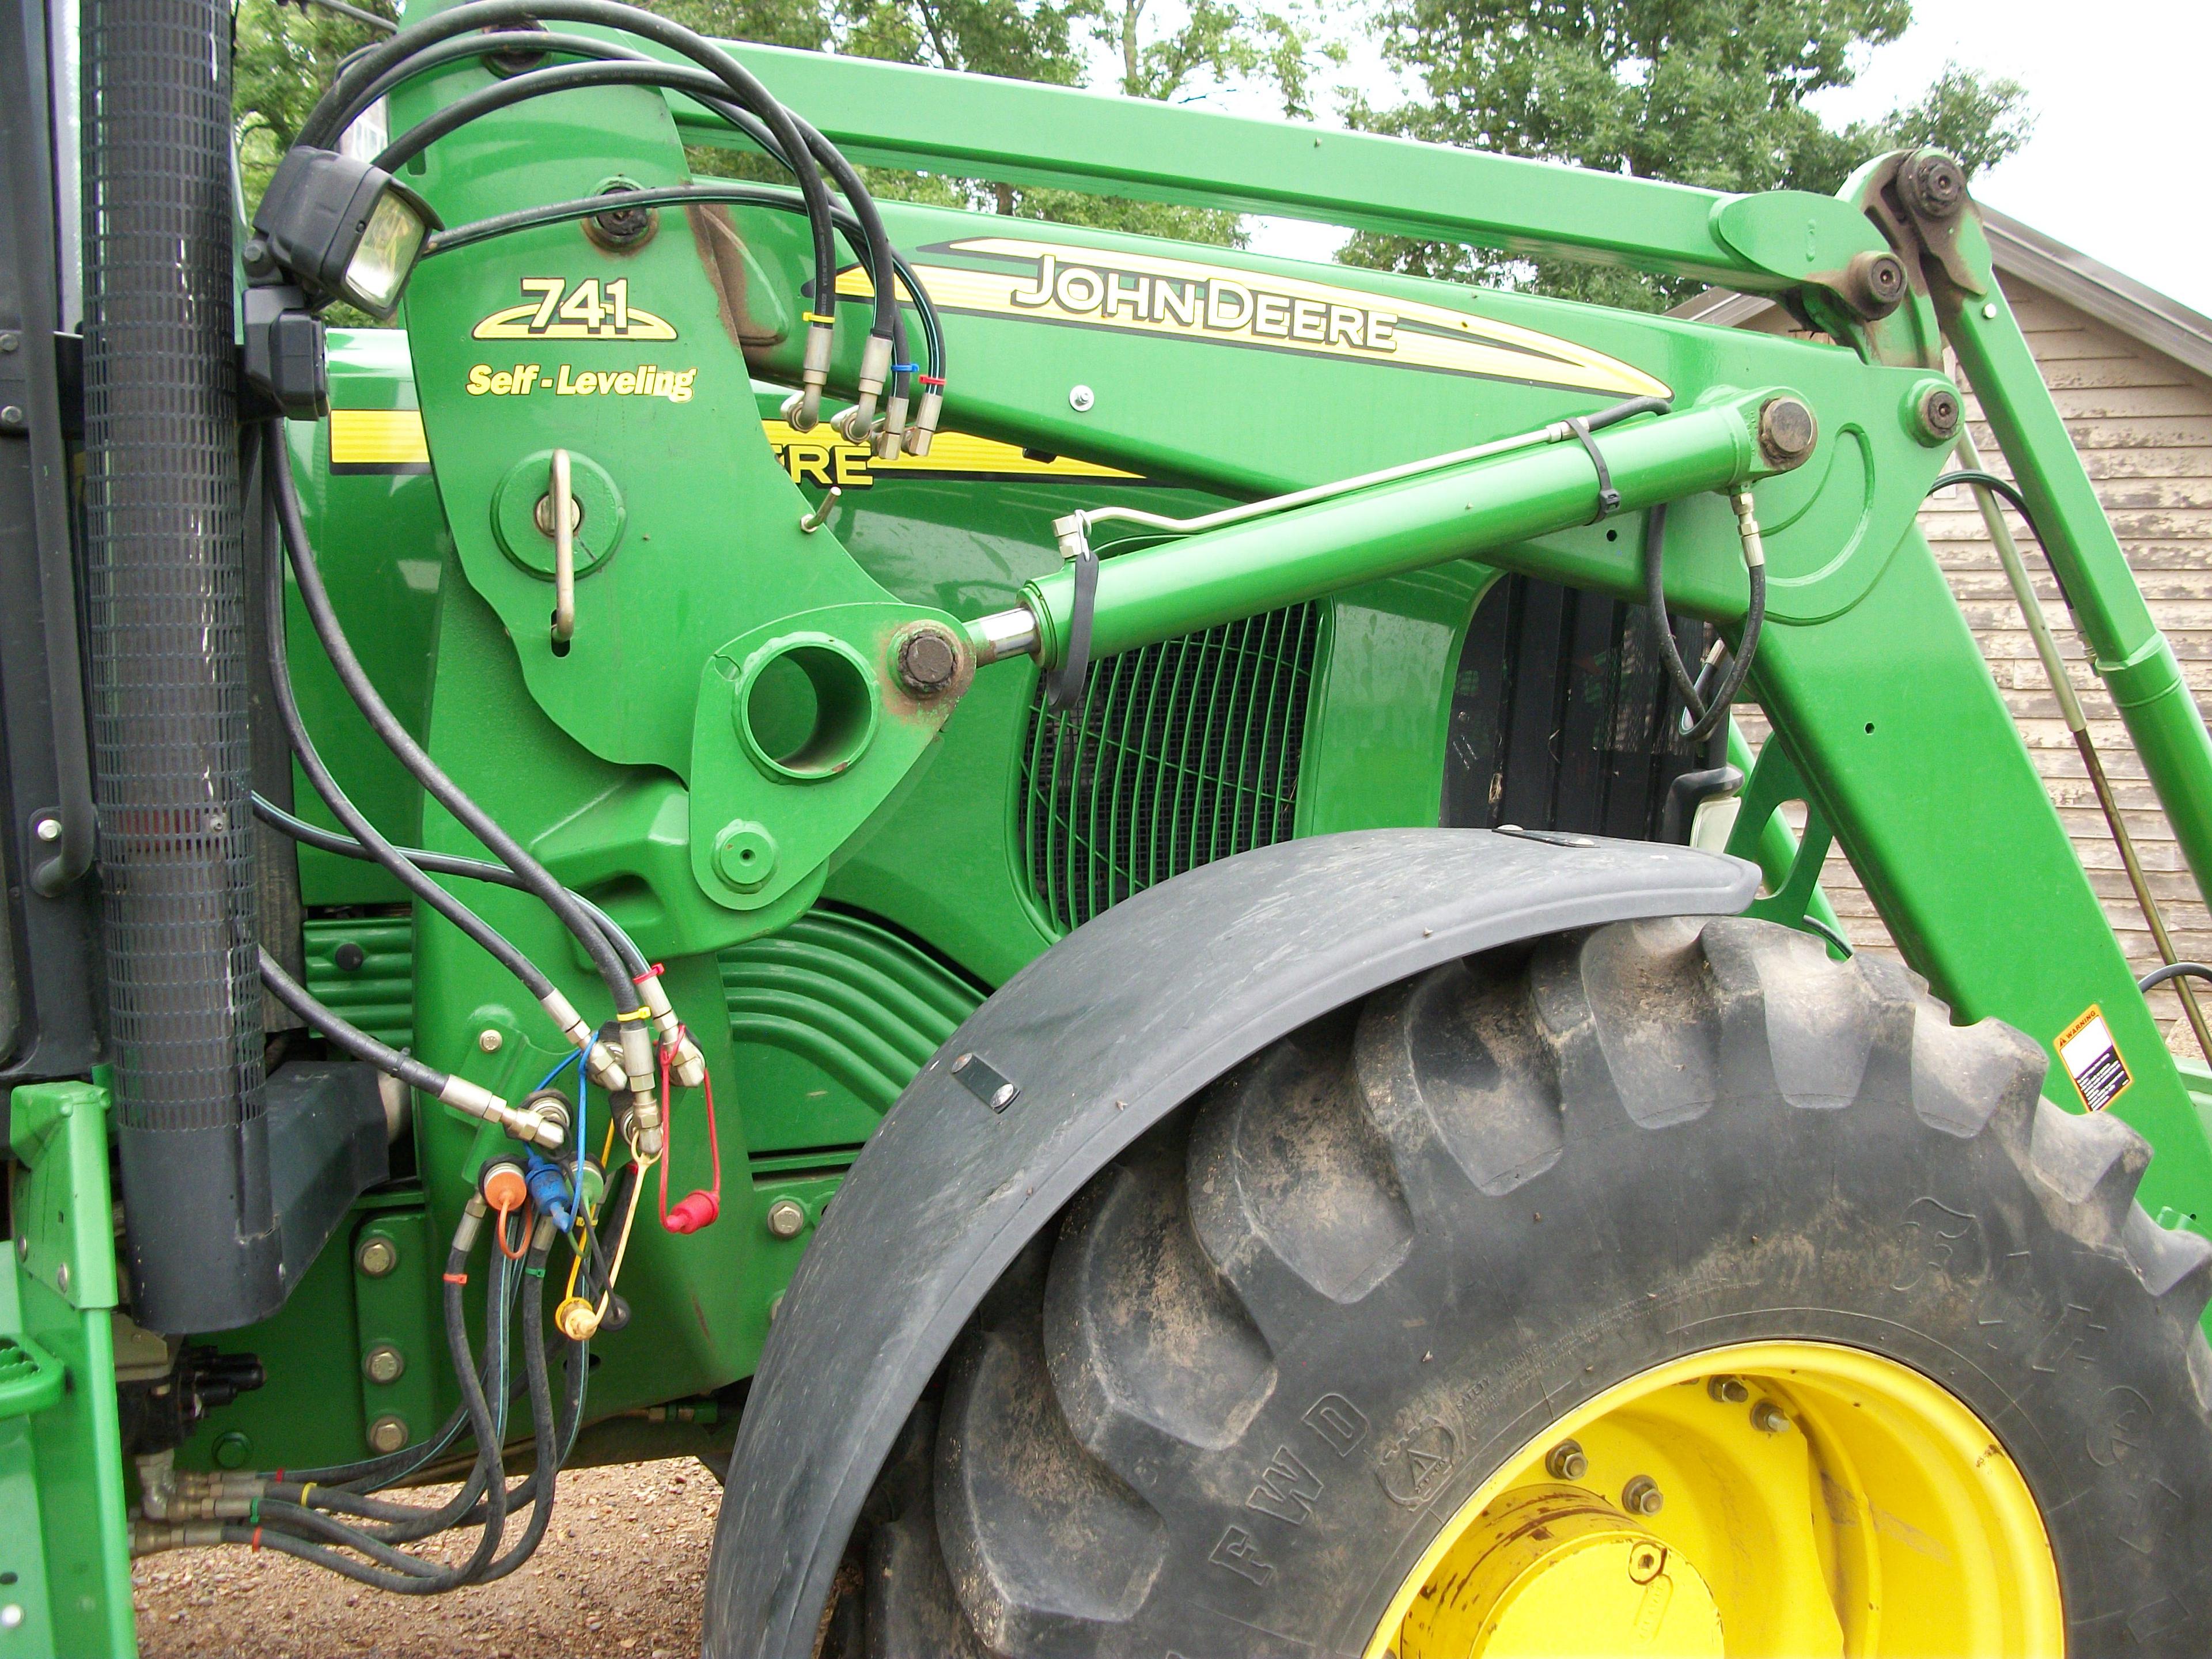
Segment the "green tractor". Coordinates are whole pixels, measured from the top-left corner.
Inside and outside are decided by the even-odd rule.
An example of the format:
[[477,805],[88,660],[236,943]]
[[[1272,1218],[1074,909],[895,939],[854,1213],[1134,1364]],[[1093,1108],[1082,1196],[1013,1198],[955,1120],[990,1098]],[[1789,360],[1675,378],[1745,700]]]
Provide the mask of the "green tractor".
[[[14,1270],[0,1276],[0,1656],[131,1654],[131,1557],[181,1547],[271,1548],[403,1595],[493,1581],[541,1551],[563,1468],[688,1455],[725,1478],[704,1638],[717,1659],[2201,1654],[2212,1645],[2212,1085],[2172,1057],[1915,520],[1940,480],[2014,504],[2036,533],[2200,884],[2212,875],[2212,744],[2007,307],[1959,167],[1932,150],[1884,157],[1840,195],[1728,196],[1334,131],[711,40],[613,0],[430,0],[337,74],[247,221],[233,185],[227,10],[213,0],[9,0],[0,78],[8,194],[0,219],[0,1035]],[[871,198],[864,165],[1236,209],[1690,276],[1780,300],[1806,326],[1794,337]],[[1830,846],[1846,851],[1910,966],[1849,951],[1817,884]],[[2008,471],[1978,464],[1950,364],[1972,386]],[[747,178],[693,173],[694,146],[744,151]],[[1754,755],[1729,716],[1741,696],[1772,721]]]

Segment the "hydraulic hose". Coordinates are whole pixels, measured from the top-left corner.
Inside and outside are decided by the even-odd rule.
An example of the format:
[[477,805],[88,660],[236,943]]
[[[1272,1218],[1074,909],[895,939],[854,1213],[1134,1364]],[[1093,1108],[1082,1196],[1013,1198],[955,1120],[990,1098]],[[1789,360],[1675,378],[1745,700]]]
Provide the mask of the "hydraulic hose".
[[[325,829],[301,818],[257,793],[252,799],[256,816],[287,837],[314,848],[361,861],[382,863],[375,851],[356,838]],[[451,875],[526,892],[531,890],[522,878],[507,866],[486,860],[394,845],[392,849],[401,859],[426,872]],[[570,897],[591,916],[634,977],[648,972],[651,965],[627,932],[592,901],[569,889]]]
[[[275,703],[295,756],[316,793],[355,838],[363,857],[383,867],[415,896],[434,909],[511,972],[541,1004],[556,994],[550,978],[499,933],[432,879],[402,850],[383,836],[353,802],[330,772],[306,727],[291,681],[284,627],[283,562],[272,556],[265,562],[268,657]],[[268,422],[264,446],[271,449],[284,443],[281,422]]]
[[[500,236],[547,225],[595,216],[617,205],[625,209],[724,203],[803,214],[803,201],[776,186],[718,182],[623,191],[614,199],[605,194],[522,209],[440,231],[426,240],[422,258],[426,259]],[[922,325],[928,376],[942,380],[946,368],[942,326],[933,301],[916,275],[894,248],[888,255],[894,277],[913,300]],[[833,209],[833,221],[858,253],[865,248],[866,234],[857,216]],[[895,337],[895,346],[903,351],[903,343]]]
[[264,983],[279,1001],[348,1053],[425,1093],[438,1097],[452,1084],[451,1077],[388,1045],[339,1017],[290,976],[264,947],[259,951],[259,972]]
[[738,103],[764,120],[794,173],[806,201],[812,234],[817,297],[827,304],[834,294],[835,264],[828,191],[787,111],[733,58],[695,31],[615,0],[476,0],[411,24],[360,58],[337,76],[303,124],[296,143],[331,148],[343,127],[333,117],[351,105],[356,94],[392,67],[437,42],[482,28],[520,23],[534,28],[547,21],[584,23],[619,29],[677,52],[715,76]]
[[[334,611],[306,533],[287,445],[271,446],[276,505],[283,538],[305,608],[338,678],[377,735],[430,794],[524,881],[532,893],[548,906],[582,945],[609,991],[619,1017],[641,1021],[647,1017],[644,1003],[616,952],[591,919],[536,859],[444,773],[392,713],[363,670]],[[649,1043],[640,1064],[629,1065],[633,1079],[649,1068]]]
[[1709,658],[1697,679],[1691,676],[1674,638],[1664,599],[1663,544],[1668,507],[1662,501],[1647,513],[1644,541],[1644,568],[1649,622],[1667,671],[1685,706],[1683,738],[1692,745],[1705,742],[1717,731],[1740,690],[1756,652],[1765,610],[1766,582],[1764,562],[1747,564],[1748,604],[1740,643],[1717,686],[1709,693],[1703,681],[1714,665]]
[[[856,171],[836,147],[795,112],[786,112],[816,164],[827,168],[851,204],[850,235],[860,257],[868,264],[875,292],[873,331],[891,338],[897,324],[895,252],[872,197]],[[605,62],[635,62],[667,70],[672,78],[655,82],[688,94],[730,123],[772,160],[796,175],[799,173],[780,148],[775,131],[760,117],[727,96],[727,89],[719,78],[704,70],[682,70],[631,48],[593,38],[547,32],[532,36],[528,45],[533,52]],[[440,42],[387,69],[354,96],[332,118],[341,131],[378,99],[406,80],[450,63],[516,50],[512,34],[461,36]],[[509,99],[462,117],[423,142],[434,142],[465,121],[516,100]],[[542,83],[523,97],[568,88],[557,84]],[[811,213],[803,197],[793,204],[797,211]]]

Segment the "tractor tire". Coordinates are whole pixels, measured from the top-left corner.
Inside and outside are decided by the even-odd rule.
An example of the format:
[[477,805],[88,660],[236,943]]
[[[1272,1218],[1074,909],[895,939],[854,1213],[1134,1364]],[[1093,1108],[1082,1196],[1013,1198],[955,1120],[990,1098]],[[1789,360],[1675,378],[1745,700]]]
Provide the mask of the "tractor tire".
[[[817,1651],[856,1659],[990,1659],[1378,1653],[1425,1559],[1477,1492],[1571,1413],[1643,1374],[1741,1344],[1796,1344],[1881,1358],[1966,1407],[2026,1484],[2056,1589],[2042,1651],[2203,1655],[2212,1644],[2212,1357],[2199,1324],[2212,1284],[2212,1243],[2154,1224],[2133,1200],[2148,1150],[2118,1118],[2070,1114],[2039,1099],[2046,1056],[2035,1042],[1993,1020],[1960,1028],[1904,969],[1867,956],[1837,963],[1808,936],[1752,920],[1627,922],[1445,965],[1317,1022],[1243,1064],[1104,1170],[988,1297],[881,1476],[856,1534]],[[1820,1536],[1888,1564],[1893,1633],[1911,1625],[1906,1596],[1978,1594],[1966,1567],[1877,1503],[1855,1509],[1816,1473]],[[1719,1376],[1671,1400],[1734,1423],[1744,1395]],[[1759,1536],[1728,1528],[1757,1581]],[[1929,1650],[1863,1635],[1850,1651]]]

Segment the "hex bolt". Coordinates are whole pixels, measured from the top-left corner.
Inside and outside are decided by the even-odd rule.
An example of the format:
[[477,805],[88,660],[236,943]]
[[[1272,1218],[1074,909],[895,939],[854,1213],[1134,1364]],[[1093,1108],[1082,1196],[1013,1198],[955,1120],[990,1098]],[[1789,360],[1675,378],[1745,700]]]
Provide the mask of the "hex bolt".
[[1656,1515],[1663,1506],[1663,1495],[1654,1480],[1647,1475],[1638,1475],[1631,1479],[1623,1488],[1622,1508],[1632,1515],[1648,1516]]
[[1964,208],[1968,194],[1967,181],[1960,163],[1939,151],[1927,150],[1911,157],[1899,170],[1899,179],[1911,208],[1920,216],[1939,220],[1954,217]]
[[12,428],[24,426],[27,418],[23,409],[17,405],[9,404],[0,407],[0,426]]
[[12,354],[20,349],[20,335],[13,331],[0,332],[0,354]]
[[405,1370],[405,1357],[397,1346],[389,1343],[380,1343],[368,1350],[363,1359],[363,1373],[371,1382],[382,1385],[388,1385],[398,1381]]
[[778,1198],[769,1206],[765,1215],[765,1224],[770,1235],[781,1241],[795,1238],[804,1231],[806,1217],[805,1206],[794,1199],[787,1196]]
[[63,831],[63,827],[58,818],[52,815],[44,815],[36,819],[32,829],[36,839],[42,842],[50,844],[60,840]]
[[1717,1376],[1708,1380],[1707,1388],[1709,1396],[1717,1402],[1729,1404],[1742,1404],[1749,1399],[1749,1390],[1739,1378],[1729,1376]]
[[1589,1460],[1577,1442],[1569,1439],[1561,1442],[1549,1451],[1545,1461],[1545,1470],[1555,1480],[1568,1482],[1577,1482],[1588,1474]]
[[392,1239],[380,1235],[372,1235],[362,1242],[357,1249],[356,1260],[357,1268],[365,1277],[381,1278],[392,1273],[398,1265],[398,1253]]
[[1752,1425],[1761,1433],[1777,1435],[1788,1432],[1791,1426],[1791,1419],[1783,1408],[1771,1401],[1762,1400],[1752,1408],[1751,1416]]
[[897,653],[897,670],[900,680],[909,690],[926,696],[940,691],[951,684],[958,671],[959,659],[956,644],[946,632],[935,627],[922,627],[909,633],[900,642]]
[[55,1275],[55,1284],[57,1291],[65,1297],[69,1294],[71,1279],[70,1268],[67,1261],[57,1265]]
[[390,1454],[405,1448],[410,1439],[408,1426],[404,1418],[395,1414],[387,1414],[375,1419],[368,1430],[367,1439],[371,1449],[380,1454]]
[[1088,385],[1079,384],[1072,387],[1067,397],[1071,408],[1078,413],[1088,413],[1096,404],[1096,394]]
[[488,1027],[480,1031],[477,1039],[477,1045],[481,1051],[487,1054],[496,1054],[503,1045],[503,1034],[495,1028]]

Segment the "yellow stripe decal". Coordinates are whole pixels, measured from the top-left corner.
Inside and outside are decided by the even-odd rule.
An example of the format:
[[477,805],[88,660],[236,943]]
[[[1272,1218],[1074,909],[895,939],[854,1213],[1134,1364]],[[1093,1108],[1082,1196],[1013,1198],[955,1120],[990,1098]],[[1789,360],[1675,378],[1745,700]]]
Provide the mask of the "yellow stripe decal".
[[332,466],[426,465],[429,459],[421,415],[417,410],[332,410],[330,418],[330,458]]

